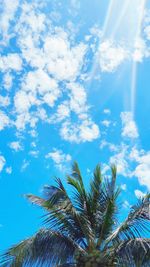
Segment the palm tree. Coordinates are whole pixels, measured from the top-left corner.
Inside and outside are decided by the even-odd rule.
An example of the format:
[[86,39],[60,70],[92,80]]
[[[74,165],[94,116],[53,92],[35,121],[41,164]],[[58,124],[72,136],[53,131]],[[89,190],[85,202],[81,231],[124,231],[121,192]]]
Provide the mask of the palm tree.
[[[27,195],[28,199],[33,203],[43,208],[47,211],[44,219],[45,227],[37,232],[34,236],[25,240],[9,249],[2,257],[1,266],[12,266],[16,267],[27,266],[53,266],[69,267],[73,266],[80,267],[115,267],[113,266],[131,267],[150,266],[150,238],[146,238],[150,232],[150,216],[149,212],[150,194],[139,200],[136,205],[132,207],[128,217],[120,225],[117,221],[119,208],[118,201],[118,197],[120,190],[116,185],[116,166],[111,166],[111,178],[103,178],[101,172],[100,165],[96,167],[91,181],[88,190],[85,189],[82,177],[77,163],[75,162],[72,168],[72,174],[66,178],[69,185],[66,190],[60,178],[56,178],[56,184],[51,186],[44,187],[44,199],[33,195]],[[73,189],[69,193],[66,191]]]

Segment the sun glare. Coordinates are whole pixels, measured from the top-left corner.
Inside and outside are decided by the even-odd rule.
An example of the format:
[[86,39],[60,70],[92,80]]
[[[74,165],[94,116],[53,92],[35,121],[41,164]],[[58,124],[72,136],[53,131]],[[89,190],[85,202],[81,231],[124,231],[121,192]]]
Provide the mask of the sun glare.
[[[138,58],[134,57],[134,53],[136,48],[136,44],[141,36],[141,29],[146,2],[146,0],[127,0],[123,1],[115,0],[111,0],[109,3],[106,14],[102,29],[102,33],[99,44],[95,59],[94,60],[91,72],[91,81],[96,75],[98,71],[99,73],[101,67],[99,61],[100,56],[100,52],[99,48],[101,44],[107,41],[113,42],[118,44],[118,48],[120,44],[126,52],[127,50],[128,58],[129,62],[128,67],[131,71],[128,78],[130,83],[130,89],[128,95],[129,95],[128,108],[134,115],[135,111],[136,98],[136,94],[137,76],[136,78],[137,70]],[[109,56],[108,59],[109,61]]]

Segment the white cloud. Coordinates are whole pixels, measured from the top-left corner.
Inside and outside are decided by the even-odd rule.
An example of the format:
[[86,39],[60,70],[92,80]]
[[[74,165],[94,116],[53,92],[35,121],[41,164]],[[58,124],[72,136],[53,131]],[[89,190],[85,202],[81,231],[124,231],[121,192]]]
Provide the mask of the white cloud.
[[133,163],[135,166],[133,170],[134,171],[129,171],[131,172],[131,176],[136,176],[138,179],[140,185],[144,185],[145,186],[150,190],[150,151],[144,151],[143,149],[139,150],[138,150],[136,146],[135,147],[128,149],[127,153],[126,154],[125,159],[128,160],[129,163]]
[[145,154],[141,156],[139,156],[138,163],[138,164],[133,173],[136,177],[138,177],[139,182],[141,185],[145,185],[150,191],[150,152],[145,152]]
[[[30,122],[31,123],[34,121],[31,121],[32,119],[30,114],[28,113],[24,113],[22,114],[17,115],[16,122],[15,120],[15,125],[17,129],[18,130],[20,131],[25,129],[26,124]],[[35,127],[35,124],[34,125]]]
[[70,111],[71,113],[70,108],[69,101],[65,101],[60,104],[58,106],[56,114],[54,116],[53,120],[57,121],[61,121],[70,116]]
[[122,128],[122,136],[125,137],[133,139],[137,138],[139,136],[137,127],[135,122],[133,118],[133,116],[131,112],[121,112]]
[[122,175],[125,176],[129,176],[128,170],[129,172],[129,168],[127,160],[126,160],[123,152],[121,152],[111,157],[110,158],[110,164],[115,164],[117,168],[117,173]]
[[7,174],[11,174],[12,172],[12,167],[11,166],[6,168],[6,172]]
[[98,138],[100,134],[100,132],[98,126],[90,120],[86,119],[82,121],[81,122],[80,124],[76,123],[72,124],[72,123],[68,121],[64,123],[63,124],[61,129],[60,130],[61,137],[65,140],[72,142],[81,143],[79,142],[93,141],[93,140]]
[[22,60],[20,56],[18,55],[20,54],[14,53],[10,54],[6,55],[8,56],[1,56],[0,59],[0,70],[3,72],[10,71],[8,70],[20,71],[22,68]]
[[137,198],[143,198],[145,195],[146,194],[141,191],[137,189],[134,191],[134,192]]
[[71,4],[72,8],[79,10],[77,9],[79,9],[81,4],[79,0],[71,0]]
[[[134,175],[138,177],[140,183],[147,186],[148,187],[150,187],[150,182],[148,181],[149,179],[147,175],[148,172],[150,168],[150,151],[145,151],[142,149],[139,150],[135,147],[133,147],[130,152],[129,155],[129,159],[137,164],[133,173],[133,175]],[[145,182],[145,183],[142,182],[146,181]]]
[[66,154],[62,152],[64,151],[57,149],[54,148],[53,151],[48,153],[45,157],[46,158],[51,158],[54,162],[56,166],[57,167],[61,170],[64,169],[66,164],[72,160],[71,156],[69,155],[71,154]]
[[[13,103],[11,117],[12,121],[11,125],[16,127],[18,131],[24,131],[28,125],[31,129],[30,133],[35,134],[37,123],[41,121],[51,124],[58,123],[61,137],[68,141],[82,142],[95,140],[99,135],[99,127],[93,122],[89,112],[89,107],[87,104],[87,93],[85,89],[79,82],[85,74],[86,62],[85,58],[89,45],[81,41],[76,42],[72,35],[74,31],[75,38],[76,29],[72,23],[68,23],[65,30],[63,27],[56,27],[51,20],[51,17],[44,12],[43,3],[30,3],[24,2],[21,6],[16,23],[11,25],[11,29],[9,29],[9,22],[13,20],[18,7],[18,0],[14,4],[10,5],[10,17],[7,11],[7,4],[4,3],[5,23],[7,18],[7,33],[12,32],[16,42],[18,53],[11,53],[1,56],[0,61],[0,68],[3,74],[3,86],[11,96],[10,103]],[[0,129],[4,128],[8,123],[8,114],[3,113],[3,123],[0,127]],[[10,89],[17,81],[17,87],[13,88],[15,93],[11,94]],[[75,6],[79,4],[77,1],[73,1],[71,5]],[[6,99],[2,98],[2,102],[6,104]],[[71,126],[71,130],[67,128]]]
[[14,101],[14,105],[16,109],[17,112],[20,113],[28,112],[28,111],[31,106],[31,104],[30,95],[29,95],[23,91],[18,91],[15,96]]
[[1,12],[0,29],[0,33],[2,36],[3,37],[2,44],[5,45],[7,44],[7,42],[11,36],[9,33],[10,22],[12,22],[14,18],[17,8],[19,4],[19,0],[15,0],[11,1],[3,0],[4,1],[0,1],[1,7],[2,8]]
[[0,106],[5,107],[9,105],[10,103],[10,98],[8,96],[4,96],[0,95]]
[[128,209],[131,207],[131,206],[127,200],[125,200],[123,204],[123,208]]
[[6,162],[6,161],[4,157],[5,156],[0,155],[0,171],[1,173],[3,169]]
[[70,109],[76,113],[77,114],[79,114],[83,112],[86,112],[88,108],[87,109],[86,102],[86,93],[84,88],[80,85],[76,83],[77,84],[73,83],[69,83],[68,86],[68,88],[70,92],[68,92],[70,97]]
[[116,70],[119,65],[125,61],[128,57],[128,53],[124,48],[119,45],[117,45],[110,40],[105,40],[107,41],[102,42],[99,47],[99,61],[100,67],[102,72],[112,72]]
[[0,131],[4,129],[6,127],[10,125],[10,121],[8,116],[2,111],[0,109]]
[[77,77],[78,76],[83,65],[83,59],[86,52],[86,46],[82,43],[76,46],[71,48],[70,45],[69,41],[66,39],[56,35],[49,37],[48,36],[45,40],[44,48],[45,56],[47,60],[46,63],[46,67],[49,73],[51,73],[55,78],[59,80],[74,81]]
[[100,144],[100,149],[102,149],[106,147],[111,151],[114,152],[118,152],[118,146],[105,140],[102,140]]
[[[52,107],[53,107],[54,104],[56,100],[57,100],[61,93],[60,94],[60,90],[58,87],[57,81],[49,76],[46,72],[40,69],[37,69],[39,70],[28,72],[28,73],[26,77],[22,86],[22,89],[27,92],[31,94],[33,98],[37,97],[38,93],[42,101]],[[35,98],[33,102],[34,104],[35,100]]]
[[24,172],[29,165],[31,163],[25,159],[24,159],[22,163],[21,170],[21,172]]
[[146,9],[148,10],[145,10],[144,24],[143,31],[144,31],[145,37],[149,42],[150,38],[150,9]]
[[102,175],[106,175],[107,173],[107,178],[108,176],[107,172],[110,171],[110,166],[104,163],[102,165]]
[[10,89],[12,86],[13,77],[12,76],[8,71],[7,74],[6,72],[3,78],[3,81],[4,87],[6,90],[10,90]]
[[[145,186],[150,190],[150,151],[145,151],[142,149],[138,149],[135,145],[132,149],[132,147],[128,145],[123,144],[120,146],[116,146],[116,150],[114,150],[115,154],[110,157],[110,163],[115,163],[117,167],[117,172],[122,175],[126,177],[137,177],[140,185]],[[109,143],[105,142],[104,145],[109,147]]]
[[120,186],[122,190],[126,191],[127,187],[127,185],[125,184],[121,184],[121,186]]
[[106,114],[110,115],[111,114],[111,110],[109,109],[105,109],[104,108],[103,113]]
[[140,38],[138,38],[135,42],[133,55],[131,56],[133,56],[133,60],[137,62],[142,62],[143,58],[148,56],[149,52],[148,54],[148,47],[147,49],[146,44],[144,40],[144,38],[143,40],[140,36]]
[[16,152],[21,151],[23,148],[19,141],[15,141],[10,143],[9,142],[9,147]]
[[129,157],[129,158],[131,161],[135,161],[138,162],[140,158],[140,154],[142,153],[143,155],[144,151],[140,151],[139,153],[139,150],[135,147],[133,147],[130,152]]
[[146,35],[147,40],[150,40],[150,25],[147,25],[144,30],[144,32]]
[[101,124],[108,128],[110,126],[111,122],[110,120],[104,120],[100,122],[102,123]]
[[121,145],[117,147],[116,145],[115,149],[116,147],[116,151],[114,150],[116,153],[112,156],[110,158],[110,164],[115,164],[117,167],[117,173],[127,177],[130,177],[131,175],[131,171],[129,167],[130,167],[128,160],[128,146],[123,143]]
[[38,157],[39,153],[39,151],[37,150],[31,150],[29,153],[30,155],[36,158]]

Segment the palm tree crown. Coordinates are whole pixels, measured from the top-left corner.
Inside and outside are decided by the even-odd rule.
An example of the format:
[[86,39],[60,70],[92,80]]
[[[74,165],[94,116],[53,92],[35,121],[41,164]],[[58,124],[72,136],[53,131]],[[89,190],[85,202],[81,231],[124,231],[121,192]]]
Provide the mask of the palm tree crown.
[[100,166],[96,167],[91,181],[88,190],[85,189],[82,177],[77,163],[75,162],[72,168],[72,174],[67,177],[67,182],[72,190],[69,195],[62,182],[58,177],[56,180],[56,184],[52,186],[48,186],[44,187],[44,199],[33,195],[27,195],[28,199],[32,202],[43,208],[47,211],[44,219],[45,227],[41,229],[32,237],[25,240],[9,249],[2,257],[1,266],[21,267],[22,266],[58,266],[65,267],[69,266],[84,267],[115,267],[113,266],[131,267],[150,266],[150,238],[146,238],[150,232],[150,215],[149,210],[150,198],[150,194],[145,195],[145,197],[139,200],[136,205],[132,207],[128,217],[119,225],[117,220],[119,208],[117,200],[120,190],[116,185],[116,166],[111,166],[111,178],[107,179],[102,177]]

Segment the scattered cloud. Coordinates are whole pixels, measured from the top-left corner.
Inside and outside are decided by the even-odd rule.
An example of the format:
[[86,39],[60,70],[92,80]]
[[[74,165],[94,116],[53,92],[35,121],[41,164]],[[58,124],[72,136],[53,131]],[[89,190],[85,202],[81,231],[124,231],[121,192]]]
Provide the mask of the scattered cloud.
[[119,147],[118,148],[118,152],[112,156],[110,158],[110,164],[115,164],[117,168],[117,173],[127,177],[129,177],[131,174],[129,167],[129,164],[127,158],[127,146],[123,144]]
[[12,172],[12,167],[11,166],[6,168],[6,172],[7,174],[11,174]]
[[20,142],[19,141],[16,141],[9,143],[9,147],[16,152],[23,150],[23,148]]
[[8,96],[4,96],[0,95],[0,106],[5,107],[9,106],[10,102],[10,98]]
[[114,42],[110,40],[106,40],[102,42],[99,47],[99,61],[100,67],[102,72],[114,72],[120,64],[124,62],[128,57],[128,53],[123,47],[119,45],[114,43]]
[[21,170],[21,172],[24,172],[29,165],[31,163],[25,159],[24,159],[22,163]]
[[123,143],[120,145],[114,145],[114,149],[111,149],[111,143],[104,141],[103,142],[100,147],[102,150],[104,147],[108,147],[108,149],[114,154],[109,158],[110,164],[114,164],[117,166],[117,170],[118,174],[131,178],[132,177],[137,177],[140,185],[142,186],[146,186],[149,191],[150,189],[150,151],[146,151],[142,149],[138,149],[137,146],[132,147],[131,145]]
[[150,191],[150,151],[146,152],[141,154],[143,155],[139,155],[139,159],[138,157],[137,162],[138,163],[133,173],[136,177],[138,177],[139,182],[141,185],[145,185]]
[[137,189],[134,191],[136,197],[139,198],[143,198],[145,195],[146,194],[141,191]]
[[55,164],[58,169],[61,170],[65,169],[66,164],[70,162],[72,159],[70,154],[67,154],[63,153],[63,151],[59,149],[54,148],[53,151],[48,153],[45,157],[46,159],[51,158]]
[[37,158],[39,154],[39,151],[37,150],[31,150],[29,153],[29,155],[34,156],[32,157]]
[[131,112],[121,112],[122,128],[122,136],[125,137],[133,139],[138,138],[139,134],[138,135],[138,130],[135,122],[133,118],[133,116]]
[[[83,41],[77,42],[72,37],[72,30],[74,25],[68,24],[66,29],[63,27],[55,27],[51,15],[48,18],[43,8],[43,3],[30,3],[24,2],[18,11],[19,1],[16,1],[8,7],[4,0],[3,8],[3,22],[8,26],[0,29],[5,33],[4,39],[8,39],[14,38],[16,46],[16,51],[2,54],[0,58],[0,66],[3,76],[3,87],[8,93],[8,98],[1,96],[0,102],[3,106],[7,104],[11,103],[9,111],[5,112],[1,111],[0,116],[2,119],[0,123],[0,131],[10,124],[10,113],[11,117],[12,127],[16,127],[17,131],[24,131],[29,125],[31,136],[35,135],[37,125],[40,121],[51,124],[58,124],[61,137],[68,141],[72,141],[77,142],[79,136],[79,142],[91,141],[95,139],[99,136],[99,130],[97,125],[93,122],[87,102],[87,93],[85,89],[79,82],[83,77],[85,73],[85,59],[88,49],[88,44]],[[76,125],[78,125],[77,134],[73,126],[71,131],[71,136],[66,136],[65,131],[70,132],[67,126],[74,125],[72,118],[74,113],[76,116]],[[77,10],[81,4],[77,0],[71,2],[72,9]],[[10,89],[13,84],[17,84],[12,95]],[[14,21],[16,12],[17,12],[17,20],[13,23],[9,23]],[[85,114],[88,119],[82,119]],[[8,15],[7,10],[10,11]]]
[[6,162],[6,161],[4,157],[5,156],[0,155],[0,171],[1,173],[3,169]]
[[110,120],[105,120],[101,121],[101,124],[104,126],[108,128],[110,126],[111,122]]
[[127,187],[127,185],[125,184],[121,184],[121,186],[120,186],[123,191],[126,191]]
[[0,59],[0,70],[3,72],[9,71],[11,70],[16,71],[20,71],[22,68],[22,60],[19,54],[13,53],[11,54],[6,55],[8,56],[2,56]]
[[104,108],[103,113],[106,114],[110,115],[111,114],[111,110],[109,109],[105,109]]
[[134,50],[132,56],[134,61],[137,62],[142,62],[144,57],[148,57],[149,56],[148,47],[147,49],[145,40],[140,37],[136,39],[135,44]]
[[112,143],[105,140],[102,140],[100,144],[100,149],[107,148],[112,152],[118,152],[118,146],[117,145]]
[[128,209],[130,209],[131,206],[127,200],[125,200],[123,204],[123,208]]
[[9,40],[12,36],[9,32],[10,26],[11,28],[10,22],[12,22],[15,16],[15,14],[19,5],[19,0],[16,0],[9,2],[6,0],[2,1],[1,2],[2,14],[0,24],[0,33],[2,37],[2,39],[1,44],[5,45],[7,44]]
[[4,114],[4,112],[0,110],[0,131],[4,129],[6,127],[10,125],[10,120],[8,116],[7,116],[5,112]]
[[4,90],[5,89],[9,91],[12,86],[13,80],[13,76],[8,72],[6,72],[3,77]]
[[93,140],[98,138],[100,135],[99,127],[89,119],[85,119],[79,123],[75,123],[73,124],[69,121],[63,123],[62,127],[60,130],[60,134],[63,139],[71,142],[75,142],[77,143],[89,141],[88,142],[94,141]]

